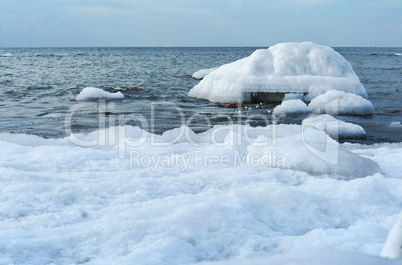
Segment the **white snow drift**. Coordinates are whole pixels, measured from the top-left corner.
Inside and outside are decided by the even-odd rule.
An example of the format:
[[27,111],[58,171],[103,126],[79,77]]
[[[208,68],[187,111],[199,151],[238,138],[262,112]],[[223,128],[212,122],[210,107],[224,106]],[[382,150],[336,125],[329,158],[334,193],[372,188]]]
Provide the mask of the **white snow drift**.
[[121,92],[111,93],[103,90],[99,88],[91,87],[86,87],[77,95],[76,100],[79,101],[87,101],[101,99],[107,100],[120,99],[124,98],[124,96]]
[[341,55],[329,47],[318,45],[311,42],[304,42],[300,43],[281,43],[266,49],[257,50],[250,56],[228,64],[223,65],[206,76],[200,83],[190,90],[188,96],[207,99],[213,102],[235,102],[244,100],[244,93],[251,92],[277,92],[308,93],[307,98],[309,100],[330,90],[337,90],[355,94],[367,98],[367,93],[351,66]]
[[[162,136],[152,135],[135,126],[114,127],[84,135],[76,135],[76,139],[86,140],[107,139],[105,146],[80,147],[66,139],[45,139],[30,135],[0,133],[0,140],[0,251],[0,264],[170,264],[195,264],[200,262],[259,257],[291,252],[300,248],[333,248],[379,256],[388,233],[398,216],[402,202],[402,187],[401,170],[402,144],[381,144],[370,146],[352,144],[340,145],[315,128],[308,128],[303,132],[306,145],[302,144],[302,128],[298,125],[278,125],[276,132],[274,127],[218,126],[203,133],[196,134],[186,127],[168,132]],[[334,146],[339,148],[339,166],[325,165],[306,146],[325,153],[326,141],[330,150]],[[116,146],[110,143],[112,135],[128,138],[116,139]],[[276,163],[282,158],[290,163],[285,165]],[[120,150],[128,156],[119,159]],[[376,163],[381,167],[381,173],[376,168]],[[315,257],[305,257],[313,261]]]

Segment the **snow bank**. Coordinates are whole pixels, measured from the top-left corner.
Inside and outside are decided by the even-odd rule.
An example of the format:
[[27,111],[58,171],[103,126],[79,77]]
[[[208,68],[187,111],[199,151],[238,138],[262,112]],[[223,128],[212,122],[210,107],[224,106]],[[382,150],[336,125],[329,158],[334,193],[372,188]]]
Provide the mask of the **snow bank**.
[[351,123],[349,123],[336,119],[330,115],[326,114],[314,116],[307,118],[302,121],[302,126],[310,126],[315,128],[319,130],[325,131],[330,137],[334,139],[347,138],[362,138],[366,136],[365,130],[361,126]]
[[284,101],[273,109],[273,113],[276,115],[285,114],[308,113],[311,111],[310,110],[307,106],[302,100],[298,99],[289,99],[291,100],[286,100]]
[[[0,264],[154,264],[195,264],[200,262],[233,259],[245,259],[291,252],[300,248],[334,248],[378,256],[402,203],[401,165],[402,147],[399,143],[378,146],[340,145],[323,133],[313,128],[302,129],[300,125],[280,125],[253,128],[249,126],[218,126],[203,133],[196,134],[186,127],[168,132],[161,136],[150,134],[137,127],[125,126],[115,127],[86,134],[71,135],[68,139],[44,139],[37,136],[0,133],[0,202]],[[313,149],[326,153],[322,146],[339,148],[340,166],[345,167],[344,171],[330,167],[320,176],[315,175],[315,168],[324,169],[323,162],[317,162]],[[372,166],[370,159],[362,157],[370,157],[378,163],[386,174],[366,171]],[[75,144],[79,141],[93,141],[85,147]],[[283,156],[290,166],[280,167]],[[301,146],[304,138],[306,146]],[[338,175],[344,173],[350,177]]]
[[101,99],[107,100],[120,99],[124,98],[124,96],[121,92],[111,93],[98,88],[92,87],[86,87],[77,95],[76,100],[79,101],[87,101]]
[[215,68],[203,69],[200,70],[196,72],[192,75],[193,78],[198,79],[202,79],[206,76],[212,72],[217,69],[216,66]]
[[350,64],[338,53],[329,47],[319,45],[309,42],[304,42],[300,43],[281,43],[266,49],[257,50],[250,56],[228,64],[223,65],[208,75],[197,85],[189,91],[188,96],[207,99],[213,102],[235,102],[244,100],[244,93],[251,92],[277,92],[308,93],[308,99],[311,99],[330,90],[339,90],[359,95],[363,97],[367,98],[367,93],[365,89],[354,72]]
[[305,249],[303,250],[298,250],[285,254],[276,255],[271,257],[249,259],[245,260],[231,260],[220,262],[203,263],[203,265],[245,265],[243,264],[252,265],[341,265],[355,265],[359,264],[370,265],[395,265],[400,264],[399,261],[386,259],[370,255],[337,250],[335,249]]
[[[397,221],[390,231],[388,235],[387,239],[383,247],[381,254],[382,257],[396,259],[402,259],[402,212],[401,212]],[[398,261],[402,263],[402,260]]]
[[313,99],[308,106],[312,112],[317,113],[325,113],[333,115],[374,115],[374,108],[371,102],[357,95],[340,91],[331,90]]

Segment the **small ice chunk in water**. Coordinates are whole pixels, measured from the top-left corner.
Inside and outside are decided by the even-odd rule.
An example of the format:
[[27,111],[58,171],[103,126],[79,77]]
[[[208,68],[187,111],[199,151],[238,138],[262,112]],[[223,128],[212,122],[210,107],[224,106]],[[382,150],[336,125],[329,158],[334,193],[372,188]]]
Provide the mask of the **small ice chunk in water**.
[[298,99],[289,99],[291,100],[286,100],[284,101],[273,109],[273,113],[276,115],[285,114],[293,114],[304,113],[308,113],[311,111],[310,110],[307,106],[302,100]]
[[103,90],[99,88],[91,87],[86,87],[77,95],[76,100],[79,101],[87,101],[99,99],[111,100],[116,99],[120,99],[124,98],[124,96],[121,92],[111,93]]

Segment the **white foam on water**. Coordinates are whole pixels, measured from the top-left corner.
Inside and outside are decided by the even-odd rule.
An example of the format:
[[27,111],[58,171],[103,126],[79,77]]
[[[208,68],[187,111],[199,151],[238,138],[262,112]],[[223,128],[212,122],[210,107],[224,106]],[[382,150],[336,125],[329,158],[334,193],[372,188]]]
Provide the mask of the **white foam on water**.
[[66,116],[66,114],[64,113],[50,113],[43,115],[40,117],[47,118],[61,118]]

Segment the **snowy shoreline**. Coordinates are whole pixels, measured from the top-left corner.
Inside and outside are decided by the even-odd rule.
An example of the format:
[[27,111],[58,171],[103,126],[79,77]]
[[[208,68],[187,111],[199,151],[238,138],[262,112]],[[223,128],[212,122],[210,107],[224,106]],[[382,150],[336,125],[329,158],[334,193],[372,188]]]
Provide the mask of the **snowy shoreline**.
[[[2,228],[0,246],[3,251],[0,263],[71,264],[86,262],[90,264],[103,264],[107,262],[149,264],[192,264],[200,262],[233,259],[244,259],[292,252],[300,247],[333,248],[378,256],[390,229],[397,219],[402,201],[401,168],[402,144],[379,144],[371,146],[355,144],[343,144],[338,147],[353,160],[347,169],[338,173],[317,173],[317,161],[303,160],[304,153],[300,153],[298,126],[281,126],[275,146],[270,140],[268,147],[286,156],[295,168],[270,167],[266,165],[245,167],[230,165],[226,167],[191,163],[185,170],[178,166],[165,165],[152,170],[145,164],[130,164],[130,157],[119,158],[118,140],[115,145],[79,147],[68,139],[45,139],[31,135],[0,134],[0,153],[3,158],[0,164],[1,183],[2,187],[0,212]],[[231,157],[237,152],[248,150],[256,155],[265,153],[264,147],[244,145],[244,139],[225,126],[197,135],[186,129],[192,140],[180,137],[178,130],[172,130],[161,136],[151,135],[136,127],[121,127],[132,141],[145,138],[139,146],[126,146],[125,155],[135,150],[145,156],[168,156],[173,149],[175,155],[186,157],[196,150],[210,156]],[[341,175],[368,169],[358,167],[353,169],[356,157],[366,158],[380,166],[380,172],[366,173],[357,178]],[[248,135],[257,143],[263,142],[261,135],[272,139],[272,128],[251,128]],[[97,131],[87,135],[75,135],[82,140],[92,140],[106,132]],[[322,131],[309,128],[312,138],[329,140]],[[289,156],[294,150],[297,155],[298,161]],[[216,143],[206,141],[215,134]]]

